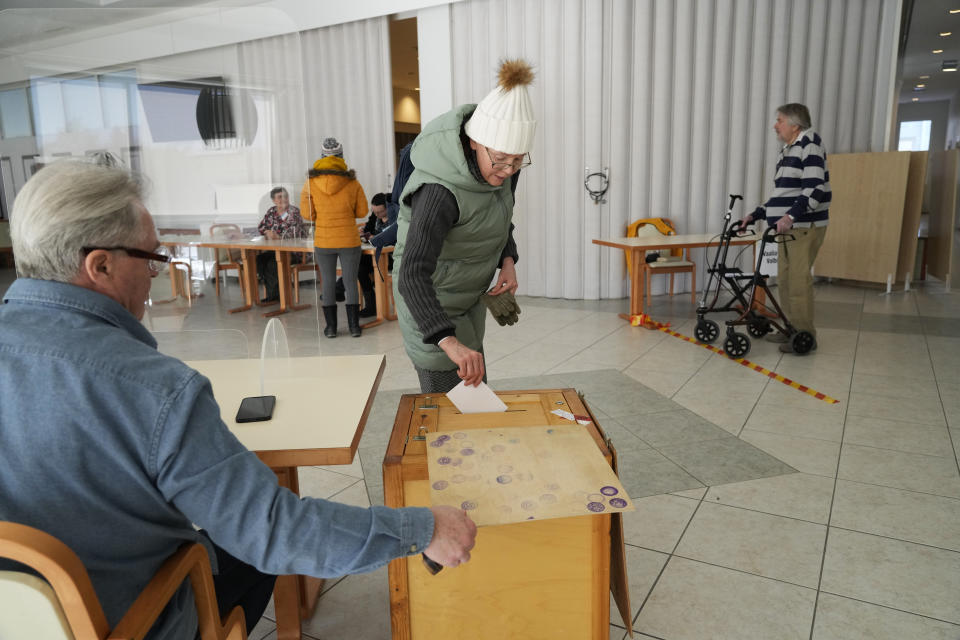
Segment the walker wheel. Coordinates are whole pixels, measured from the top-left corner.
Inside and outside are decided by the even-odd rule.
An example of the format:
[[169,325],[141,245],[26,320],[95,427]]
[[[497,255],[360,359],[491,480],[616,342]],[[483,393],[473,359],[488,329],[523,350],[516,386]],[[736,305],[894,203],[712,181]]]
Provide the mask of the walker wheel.
[[694,331],[695,338],[701,342],[709,344],[714,342],[719,335],[720,331],[717,323],[708,319],[701,319],[698,323]]
[[750,322],[747,326],[748,333],[752,336],[757,338],[761,338],[768,334],[773,329],[768,321],[762,319],[758,319]]
[[800,355],[804,355],[808,353],[812,350],[815,341],[813,335],[806,331],[798,331],[792,338],[791,344],[794,353]]
[[749,339],[745,334],[734,332],[729,332],[724,342],[724,350],[726,354],[734,358],[743,358],[750,350],[751,344]]

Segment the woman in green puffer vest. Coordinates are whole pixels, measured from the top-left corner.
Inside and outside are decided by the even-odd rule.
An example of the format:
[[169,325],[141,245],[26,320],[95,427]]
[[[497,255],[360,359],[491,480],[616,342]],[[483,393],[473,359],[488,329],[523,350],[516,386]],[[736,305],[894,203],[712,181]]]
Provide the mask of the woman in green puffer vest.
[[503,304],[518,289],[515,266],[518,258],[512,231],[514,193],[521,168],[529,165],[536,124],[527,87],[534,77],[530,66],[520,59],[501,63],[498,86],[477,105],[462,105],[428,123],[415,141],[410,154],[414,170],[402,192],[398,226],[398,239],[394,253],[395,297],[405,349],[413,362],[423,393],[449,391],[461,381],[474,386],[485,380],[483,349],[486,310],[482,299],[499,268],[499,274],[489,294]]

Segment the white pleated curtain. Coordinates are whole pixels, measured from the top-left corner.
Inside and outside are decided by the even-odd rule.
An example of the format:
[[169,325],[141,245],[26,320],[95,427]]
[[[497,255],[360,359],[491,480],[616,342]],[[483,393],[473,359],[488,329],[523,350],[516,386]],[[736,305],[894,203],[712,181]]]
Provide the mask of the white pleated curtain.
[[[389,190],[394,170],[394,145],[388,26],[387,17],[374,18],[238,44],[240,74],[244,79],[254,78],[261,86],[273,91],[276,98],[272,164],[275,181],[302,182],[313,163],[319,157],[323,138],[335,137],[343,144],[345,162],[354,170],[369,199],[376,192]],[[298,194],[290,194],[295,202]]]
[[[749,211],[770,192],[778,146],[772,127],[776,107],[789,101],[806,103],[830,153],[884,150],[892,99],[893,61],[899,6],[895,0],[564,0],[469,0],[451,5],[455,103],[476,102],[492,88],[499,58],[522,56],[534,63],[538,75],[531,91],[539,121],[532,166],[522,176],[515,219],[521,261],[518,267],[522,293],[538,296],[596,299],[627,295],[623,255],[591,243],[592,238],[622,235],[629,221],[647,217],[670,217],[681,233],[719,232],[728,193],[743,193]],[[594,205],[582,188],[586,168],[611,170],[606,204]],[[664,292],[665,283],[654,281],[654,293]]]

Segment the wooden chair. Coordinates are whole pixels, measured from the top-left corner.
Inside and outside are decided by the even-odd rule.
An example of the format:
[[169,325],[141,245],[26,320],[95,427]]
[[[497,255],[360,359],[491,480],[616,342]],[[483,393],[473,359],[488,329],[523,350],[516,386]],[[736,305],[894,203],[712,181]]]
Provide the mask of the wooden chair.
[[242,609],[236,607],[222,623],[219,617],[210,563],[205,549],[198,543],[184,545],[163,564],[114,629],[110,629],[87,572],[76,554],[57,538],[29,526],[8,522],[0,522],[0,556],[27,566],[42,577],[19,571],[0,571],[0,637],[4,640],[126,640],[144,638],[168,602],[188,576],[191,581],[198,613],[201,640],[246,640],[246,628]]
[[[214,250],[216,259],[214,266],[215,270],[215,290],[218,298],[220,294],[220,273],[223,271],[236,270],[238,274],[238,279],[243,280],[243,265],[240,252],[236,250],[218,248]],[[242,237],[242,230],[237,224],[213,224],[208,231],[214,240],[219,239],[227,240]],[[252,302],[245,300],[246,305]]]
[[[673,249],[665,256],[659,251],[655,252],[659,256],[656,262],[645,262],[641,264],[641,273],[636,276],[644,278],[644,292],[646,299],[645,305],[649,305],[651,292],[651,276],[658,274],[670,275],[670,295],[674,295],[674,275],[678,273],[691,273],[691,299],[696,305],[696,264],[690,260],[690,249],[686,250],[685,258],[682,249]],[[627,231],[627,237],[637,237],[667,235],[675,235],[674,227],[668,218],[650,218],[636,221],[629,225]],[[628,260],[628,273],[631,267]]]
[[318,265],[312,261],[312,257],[308,258],[309,262],[303,262],[291,266],[291,271],[293,280],[294,296],[294,304],[300,304],[300,280],[299,282],[300,273],[304,271],[314,271],[316,274],[316,279],[319,285],[320,273]]

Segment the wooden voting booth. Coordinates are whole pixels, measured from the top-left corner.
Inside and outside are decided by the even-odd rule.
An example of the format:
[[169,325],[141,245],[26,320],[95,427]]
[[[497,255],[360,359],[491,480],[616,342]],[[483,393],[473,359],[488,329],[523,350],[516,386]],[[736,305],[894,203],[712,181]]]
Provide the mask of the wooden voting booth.
[[[630,615],[620,515],[608,512],[480,527],[470,563],[431,576],[419,555],[395,560],[389,566],[392,638],[418,640],[455,638],[608,639],[611,589],[629,628]],[[431,506],[431,484],[428,473],[428,443],[439,439],[436,433],[467,434],[472,430],[519,427],[534,429],[552,426],[568,429],[577,423],[550,412],[559,409],[592,420],[583,427],[608,464],[616,468],[615,452],[574,389],[539,390],[497,393],[508,408],[504,413],[461,414],[444,395],[403,395],[383,465],[385,501],[388,507]]]
[[891,285],[895,281],[910,281],[915,260],[928,152],[877,152],[830,155],[827,160],[832,193],[828,231],[814,267],[815,275]]

